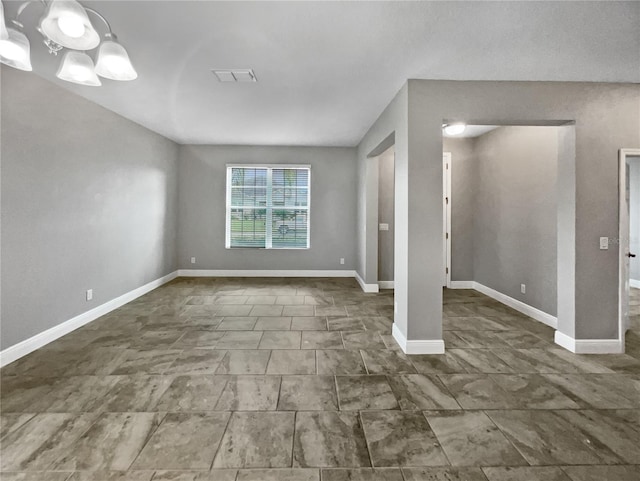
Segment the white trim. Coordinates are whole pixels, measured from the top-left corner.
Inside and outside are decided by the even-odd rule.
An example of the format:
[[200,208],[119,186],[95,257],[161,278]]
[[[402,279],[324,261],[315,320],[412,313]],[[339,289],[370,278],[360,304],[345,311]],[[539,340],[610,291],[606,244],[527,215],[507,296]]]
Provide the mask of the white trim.
[[380,289],[394,289],[394,281],[378,281],[379,290]]
[[232,176],[232,171],[231,167],[227,164],[226,174],[226,188],[225,211],[225,248],[230,248],[230,240],[231,232],[229,219],[230,219],[231,190]]
[[128,292],[103,304],[61,323],[34,336],[18,343],[0,352],[0,367],[3,367],[12,362],[50,343],[76,329],[91,322],[96,319],[147,293],[160,286],[174,279],[178,276],[178,270]]
[[474,282],[474,289],[522,313],[547,325],[557,330],[557,317],[553,316],[520,301],[481,284],[477,282]]
[[226,166],[228,168],[262,168],[285,169],[307,169],[311,170],[311,164],[269,164],[255,163],[257,164],[249,163],[227,163]]
[[361,277],[356,271],[352,271],[355,278],[365,293],[378,293],[379,291],[379,285],[377,284],[366,284],[364,280]]
[[632,279],[629,280],[630,287],[635,288],[640,288],[640,280]]
[[353,270],[227,270],[205,269],[181,269],[177,271],[179,277],[325,277],[329,278],[334,277],[354,277],[365,293],[379,293],[379,288],[378,284],[366,284],[357,272]]
[[640,156],[640,149],[620,149],[619,154],[619,177],[618,188],[619,192],[618,233],[619,244],[618,249],[618,275],[619,279],[618,294],[618,340],[624,351],[626,330],[629,326],[628,310],[629,296],[628,287],[632,285],[629,276],[628,259],[627,254],[629,253],[630,223],[626,194],[627,175],[626,160],[627,156]]
[[[452,199],[451,176],[452,164],[451,160],[452,156],[450,152],[443,152],[443,231],[444,251],[445,282],[444,286],[449,288],[451,284],[451,225],[451,211]],[[448,198],[448,203],[446,202],[446,198]],[[449,234],[447,238],[447,233]]]
[[392,329],[392,335],[405,354],[415,355],[416,354],[445,354],[445,345],[443,340],[407,340],[405,336],[394,322]]
[[355,277],[356,273],[352,270],[227,270],[205,269],[181,269],[177,271],[179,277]]
[[555,331],[554,342],[573,353],[580,354],[618,354],[624,352],[624,345],[622,344],[620,339],[575,339],[559,331]]
[[449,288],[452,289],[474,289],[475,287],[475,282],[473,281],[451,281],[450,284]]

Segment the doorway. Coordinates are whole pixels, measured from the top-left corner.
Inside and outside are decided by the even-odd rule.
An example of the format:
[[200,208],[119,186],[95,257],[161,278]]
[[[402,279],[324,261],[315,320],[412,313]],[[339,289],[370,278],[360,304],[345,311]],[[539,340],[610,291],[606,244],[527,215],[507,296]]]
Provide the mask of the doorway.
[[394,220],[395,198],[395,148],[392,146],[378,156],[378,284],[380,289],[394,289],[394,236],[395,224]]
[[451,152],[444,152],[443,155],[443,261],[444,265],[443,274],[443,287],[451,288]]
[[637,257],[640,253],[640,149],[621,149],[619,156],[619,287],[619,341],[624,348],[625,332],[633,326],[637,326],[640,322],[640,257]]

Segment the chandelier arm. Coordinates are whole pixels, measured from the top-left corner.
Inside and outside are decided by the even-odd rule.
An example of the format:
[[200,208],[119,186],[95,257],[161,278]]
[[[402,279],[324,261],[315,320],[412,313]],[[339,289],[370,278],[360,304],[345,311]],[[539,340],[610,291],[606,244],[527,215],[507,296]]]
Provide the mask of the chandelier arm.
[[[84,10],[92,13],[104,22],[107,27],[108,31],[107,35],[111,37],[111,36],[115,36],[112,31],[111,27],[109,23],[104,16],[92,8],[83,6]],[[39,1],[37,0],[30,0],[33,1]]]
[[17,21],[19,17],[23,12],[26,8],[28,6],[33,3],[42,3],[46,8],[46,4],[47,5],[45,0],[27,0],[19,6],[15,17],[15,21]]

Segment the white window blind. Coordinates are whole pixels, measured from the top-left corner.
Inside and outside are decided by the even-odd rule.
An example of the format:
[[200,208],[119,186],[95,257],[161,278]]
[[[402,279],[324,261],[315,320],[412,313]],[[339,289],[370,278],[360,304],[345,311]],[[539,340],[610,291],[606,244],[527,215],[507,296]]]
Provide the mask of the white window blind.
[[309,166],[257,166],[253,165],[241,166],[232,165],[227,167],[226,236],[226,248],[273,248],[292,249],[309,247],[309,218],[310,170]]

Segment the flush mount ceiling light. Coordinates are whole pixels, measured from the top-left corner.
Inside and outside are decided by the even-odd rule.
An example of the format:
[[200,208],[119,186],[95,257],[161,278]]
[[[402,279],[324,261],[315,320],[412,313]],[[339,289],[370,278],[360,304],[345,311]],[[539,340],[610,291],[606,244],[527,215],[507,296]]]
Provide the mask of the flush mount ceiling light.
[[[108,21],[99,13],[93,9],[83,6],[75,0],[29,0],[20,5],[12,22],[17,28],[7,28],[4,17],[4,8],[0,0],[0,63],[23,70],[32,70],[30,59],[30,42],[22,31],[25,27],[17,20],[25,8],[31,4],[45,4],[46,10],[37,27],[50,54],[57,55],[60,50],[67,49],[56,76],[63,80],[83,85],[94,86],[102,85],[97,75],[113,80],[124,81],[137,79],[137,73],[133,67],[126,50],[117,40]],[[100,20],[107,26],[103,41],[100,45],[100,36],[89,19],[89,12]],[[99,46],[95,67],[92,59],[85,51],[94,49]]]
[[453,123],[451,124],[447,124],[443,125],[443,129],[445,133],[445,134],[453,136],[462,134],[465,130],[467,126],[463,123]]

